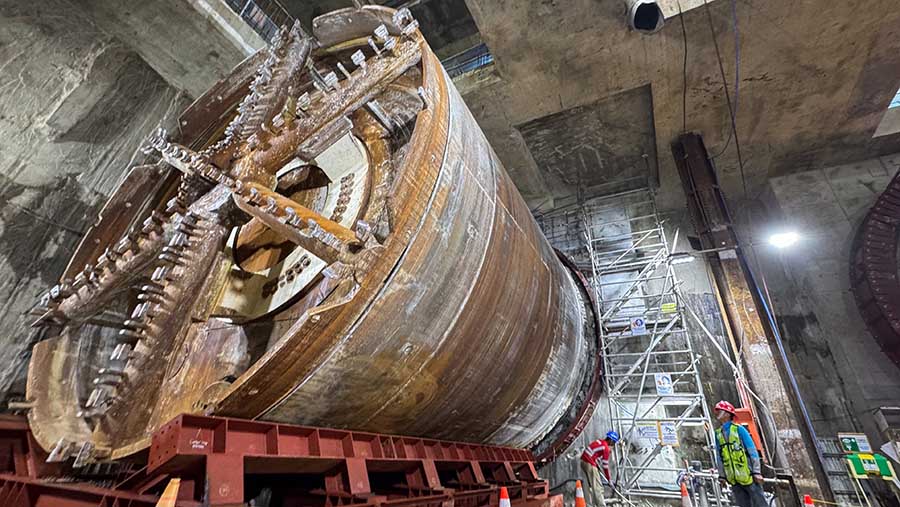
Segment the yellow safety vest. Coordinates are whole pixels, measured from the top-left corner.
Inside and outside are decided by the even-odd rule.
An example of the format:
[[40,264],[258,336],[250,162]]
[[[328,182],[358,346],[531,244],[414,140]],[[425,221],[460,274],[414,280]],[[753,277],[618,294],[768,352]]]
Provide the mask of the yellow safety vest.
[[740,439],[739,432],[735,424],[733,424],[727,440],[727,443],[721,427],[716,430],[717,441],[720,449],[727,481],[731,484],[739,484],[745,486],[752,484],[753,482],[752,474],[750,469],[748,456]]

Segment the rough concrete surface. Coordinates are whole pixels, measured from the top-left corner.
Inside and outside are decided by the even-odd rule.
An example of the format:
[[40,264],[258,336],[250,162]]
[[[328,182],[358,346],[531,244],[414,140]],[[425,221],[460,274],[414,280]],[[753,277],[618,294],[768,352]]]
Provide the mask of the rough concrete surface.
[[104,33],[72,3],[61,0],[48,0],[37,3],[0,1],[0,331],[0,400],[12,387],[11,396],[20,394],[31,340],[35,339],[27,312],[46,289],[56,281],[78,241],[124,173],[144,135],[185,106],[182,97],[136,55]]
[[[763,190],[767,177],[856,160],[900,149],[900,134],[871,138],[900,82],[900,13],[894,0],[854,0],[845,2],[761,0],[719,0],[708,4],[732,100],[735,96],[735,50],[732,5],[736,6],[740,48],[740,88],[737,100],[737,125],[749,197]],[[534,162],[536,158],[515,126],[649,84],[652,98],[663,208],[682,207],[684,200],[668,144],[683,129],[683,39],[679,17],[670,18],[661,32],[644,36],[626,29],[624,2],[587,0],[562,1],[467,0],[467,5],[495,59],[497,80],[463,95],[521,192],[533,207],[548,206],[547,196],[559,198],[566,190]],[[701,131],[712,155],[724,151],[717,161],[726,196],[733,201],[744,196],[734,142],[729,140],[730,120],[705,7],[698,7],[684,13],[688,57],[686,73],[686,129]]]
[[214,9],[203,9],[200,2],[188,0],[86,0],[72,4],[82,11],[98,29],[117,38],[120,42],[138,54],[162,77],[175,88],[186,91],[191,97],[197,98],[218,79],[227,75],[234,66],[241,62],[260,41],[241,27],[242,37],[223,29],[222,23],[239,21],[234,17],[223,17],[224,11],[216,17]]
[[[865,431],[874,442],[882,441],[872,419],[874,408],[885,405],[895,405],[900,398],[900,371],[881,351],[877,343],[866,329],[850,289],[849,270],[852,240],[862,219],[900,166],[900,154],[773,178],[756,209],[746,207],[741,214],[739,231],[746,241],[756,243],[749,256],[756,267],[758,278],[768,287],[786,348],[819,437],[834,438],[837,431]],[[778,251],[765,243],[768,235],[781,229],[798,231],[803,239],[795,246]]]

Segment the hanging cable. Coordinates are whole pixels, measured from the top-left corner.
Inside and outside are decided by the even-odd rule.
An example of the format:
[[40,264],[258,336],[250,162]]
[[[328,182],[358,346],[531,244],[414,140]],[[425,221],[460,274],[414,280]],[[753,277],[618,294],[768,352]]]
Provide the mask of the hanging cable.
[[[717,154],[710,157],[711,160],[721,156],[728,147],[732,138],[734,139],[737,155],[744,196],[746,198],[748,194],[742,154],[736,124],[736,101],[733,105],[731,98],[724,69],[724,66],[710,10],[708,5],[707,0],[703,0],[707,21],[712,37],[726,101],[730,118],[731,128],[729,134],[729,138],[724,148]],[[735,0],[733,0],[732,10],[733,16],[733,24],[736,36],[735,42],[736,46],[735,58],[736,62],[735,80],[735,98],[737,98],[737,91],[739,87],[739,70],[736,69],[739,64],[739,58],[737,24]]]
[[682,133],[686,133],[687,99],[687,72],[688,50],[688,46],[686,30],[683,13],[680,2],[678,2],[679,17],[683,41],[683,64],[682,75],[683,79],[682,102],[683,124]]

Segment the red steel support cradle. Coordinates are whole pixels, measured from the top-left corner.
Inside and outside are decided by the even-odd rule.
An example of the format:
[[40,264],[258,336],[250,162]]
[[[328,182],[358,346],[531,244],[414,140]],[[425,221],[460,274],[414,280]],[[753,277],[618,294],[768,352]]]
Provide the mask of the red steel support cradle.
[[178,506],[208,505],[213,506],[244,505],[245,500],[268,488],[280,504],[311,506],[384,506],[483,507],[497,505],[499,486],[507,486],[513,505],[550,507],[563,505],[560,496],[549,496],[547,481],[538,479],[531,451],[492,446],[235,419],[181,415],[154,433],[146,467],[112,488],[100,488],[82,483],[61,483],[38,478],[35,456],[44,461],[23,423],[6,427],[0,419],[0,505],[20,507],[62,506],[71,507],[152,507],[170,478],[181,478]]

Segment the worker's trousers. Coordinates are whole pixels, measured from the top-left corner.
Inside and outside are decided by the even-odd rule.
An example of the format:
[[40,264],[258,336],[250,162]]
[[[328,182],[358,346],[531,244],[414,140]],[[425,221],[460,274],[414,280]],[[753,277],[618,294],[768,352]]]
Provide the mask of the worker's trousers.
[[754,482],[753,484],[745,486],[736,484],[732,486],[732,499],[733,505],[740,507],[767,507],[767,503],[763,491],[762,486]]
[[580,462],[585,478],[584,484],[586,489],[586,500],[589,507],[605,507],[604,492],[600,474],[600,470],[596,467],[582,460]]

